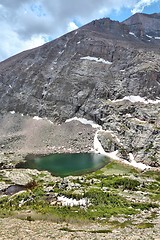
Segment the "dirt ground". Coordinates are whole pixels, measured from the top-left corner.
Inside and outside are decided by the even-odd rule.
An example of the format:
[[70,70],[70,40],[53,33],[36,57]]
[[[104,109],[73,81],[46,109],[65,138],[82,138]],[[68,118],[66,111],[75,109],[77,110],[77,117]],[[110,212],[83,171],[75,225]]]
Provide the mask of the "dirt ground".
[[[80,239],[85,240],[89,239],[98,240],[160,240],[160,225],[156,224],[153,228],[138,229],[132,226],[123,228],[118,228],[114,229],[110,232],[106,233],[105,231],[109,228],[107,225],[93,224],[84,224],[86,225],[78,224],[55,223],[50,221],[45,222],[41,220],[34,221],[30,221],[11,218],[0,219],[0,240],[6,240],[10,239],[15,240],[49,240],[53,239],[60,240],[78,240]],[[103,232],[99,233],[104,229],[104,234]]]
[[27,155],[28,154],[45,154],[59,152],[87,152],[91,150],[93,146],[94,137],[95,131],[90,125],[84,125],[77,121],[59,124],[53,123],[47,119],[34,119],[33,117],[25,116],[16,113],[14,114],[9,113],[4,116],[0,116],[0,151],[6,153],[13,152],[17,154]]

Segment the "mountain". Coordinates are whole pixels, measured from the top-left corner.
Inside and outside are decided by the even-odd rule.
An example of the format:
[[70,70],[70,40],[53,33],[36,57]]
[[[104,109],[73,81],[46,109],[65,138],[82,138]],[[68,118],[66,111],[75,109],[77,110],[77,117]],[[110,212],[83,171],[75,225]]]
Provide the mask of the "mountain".
[[93,120],[102,125],[104,129],[112,130],[120,139],[123,148],[111,139],[108,141],[108,137],[100,136],[101,141],[107,151],[121,149],[121,155],[127,158],[129,153],[134,153],[139,161],[158,162],[159,156],[159,116],[160,78],[160,14],[136,14],[123,22],[112,21],[107,18],[96,20],[84,26],[42,46],[23,52],[0,63],[0,111],[4,114],[10,111],[14,111],[17,113],[29,114],[31,116],[47,117],[56,122],[63,122],[67,119],[75,116],[88,118]]
[[[123,23],[128,25],[133,32],[139,37],[146,38],[153,40],[159,40],[160,32],[160,14],[158,13],[147,15],[149,14],[144,14],[136,13],[135,15],[129,18],[123,22]],[[156,42],[159,43],[159,42],[160,41]]]

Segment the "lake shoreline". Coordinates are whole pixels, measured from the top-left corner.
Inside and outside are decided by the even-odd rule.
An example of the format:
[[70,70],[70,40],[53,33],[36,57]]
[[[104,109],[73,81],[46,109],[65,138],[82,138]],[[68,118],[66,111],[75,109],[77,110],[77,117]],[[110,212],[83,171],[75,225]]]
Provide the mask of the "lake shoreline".
[[[0,163],[2,168],[14,167],[15,163],[25,160],[26,156],[31,155],[47,155],[57,153],[87,153],[96,152],[97,142],[100,143],[97,137],[98,132],[104,132],[101,127],[101,126],[85,119],[81,122],[76,118],[61,124],[54,123],[48,119],[44,119],[26,116],[22,116],[21,114],[15,113],[14,114],[8,113],[1,118],[1,125],[0,129],[1,137]],[[115,153],[107,153],[107,156],[116,159],[121,162],[127,163],[132,165],[133,160],[132,159],[125,161],[117,156],[115,151]],[[160,170],[160,167],[153,167],[154,170]],[[136,166],[135,161],[134,164]]]

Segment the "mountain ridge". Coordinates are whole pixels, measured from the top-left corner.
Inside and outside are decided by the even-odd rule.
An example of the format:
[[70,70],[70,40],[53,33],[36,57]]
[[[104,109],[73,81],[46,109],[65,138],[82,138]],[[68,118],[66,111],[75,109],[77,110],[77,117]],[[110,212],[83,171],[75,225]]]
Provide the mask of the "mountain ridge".
[[[160,17],[160,13],[147,14],[143,13],[137,13],[132,16],[121,22],[114,20],[109,19],[111,18],[102,18],[98,20],[94,20],[89,23],[85,24],[85,25],[77,29],[90,29],[91,31],[91,25],[95,25],[96,27],[96,23],[99,23],[99,25],[103,26],[106,28],[108,22],[108,27],[110,22],[111,23],[112,22],[115,26],[118,25],[124,25],[124,31],[128,34],[129,34],[129,30],[128,26],[130,25],[130,20],[131,18],[134,22],[134,19],[137,19],[136,15],[137,16],[146,16],[148,18],[155,18],[159,19]],[[78,30],[74,30],[72,31],[67,33],[53,40],[42,45],[38,47],[36,47],[32,49],[30,49],[23,51],[0,62],[0,64],[15,56],[17,56],[21,54],[22,53],[28,52],[43,46],[43,45],[50,44],[50,43],[55,41],[73,32],[75,32]],[[107,30],[109,30],[108,28]],[[103,29],[104,31],[104,28]]]
[[153,38],[160,36],[160,13],[149,14],[137,13],[136,14],[132,16],[124,21],[122,22],[125,24],[129,26],[132,31],[140,37],[140,36],[143,37],[147,35],[149,35],[146,37]]
[[[67,78],[71,79],[76,77],[79,90],[85,87],[81,85],[81,81],[83,74],[87,87],[87,81],[91,88],[102,81],[103,89],[100,95],[107,95],[104,91],[107,81],[110,86],[108,88],[108,98],[113,99],[124,97],[124,88],[127,95],[138,95],[154,99],[160,95],[159,84],[159,71],[154,69],[159,67],[158,59],[159,59],[157,44],[160,40],[154,41],[148,41],[134,36],[134,33],[130,32],[127,25],[107,19],[101,19],[92,22],[53,41],[36,48],[24,52],[4,61],[0,65],[1,91],[8,94],[1,94],[1,100],[2,104],[0,108],[2,111],[4,102],[4,108],[11,110],[21,111],[13,106],[15,101],[19,106],[21,101],[25,101],[20,108],[24,109],[24,104],[28,105],[29,100],[25,99],[24,93],[28,92],[32,96],[40,101],[59,101],[59,97],[55,96],[51,97],[52,93],[44,95],[45,87],[52,85],[55,92],[59,92],[60,88],[64,88],[66,82],[72,86],[69,90],[75,91],[73,98],[77,98],[78,88],[76,92],[72,85],[72,81],[68,82]],[[111,66],[97,64],[97,70],[104,69],[99,76],[100,81],[97,81],[97,74],[95,70],[93,61],[87,62],[80,59],[86,56],[97,57],[113,63]],[[13,92],[14,100],[9,104],[7,95]],[[111,80],[112,79],[117,82],[117,86],[114,84],[115,88],[119,85],[118,89],[114,91]],[[92,75],[93,81],[87,80],[88,76]],[[120,89],[120,81],[124,82],[124,86]],[[56,80],[58,89],[57,90],[53,84]],[[88,65],[85,73],[84,68],[85,62]],[[153,74],[154,76],[152,82],[149,80]],[[63,83],[58,78],[66,79]],[[93,70],[91,75],[89,65]],[[74,68],[79,69],[78,74]],[[132,82],[137,85],[137,90],[135,87]],[[128,69],[127,72],[121,72],[126,69]],[[140,82],[140,75],[142,80],[143,83]],[[70,94],[68,92],[61,95]],[[77,103],[78,107],[82,103]],[[33,107],[38,110],[38,106]],[[107,31],[104,33],[104,27]],[[142,89],[142,83],[145,89]],[[117,78],[122,80],[116,81]],[[77,66],[76,60],[79,62]],[[17,90],[19,92],[14,95]],[[65,99],[62,95],[61,99]],[[91,91],[88,88],[88,93]],[[21,95],[18,94],[21,90]],[[116,74],[118,70],[119,75]],[[32,114],[39,114],[35,112]],[[75,102],[78,100],[72,100]]]

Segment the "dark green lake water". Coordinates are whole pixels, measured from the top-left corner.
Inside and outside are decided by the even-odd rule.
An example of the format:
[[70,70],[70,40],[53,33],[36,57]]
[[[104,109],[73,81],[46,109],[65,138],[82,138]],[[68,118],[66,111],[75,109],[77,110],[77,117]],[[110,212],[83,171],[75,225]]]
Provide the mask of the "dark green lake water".
[[53,175],[58,176],[62,176],[76,175],[85,174],[85,173],[94,171],[100,168],[101,168],[108,163],[109,163],[109,159],[108,159],[104,156],[99,154],[89,153],[74,153],[70,154],[54,154],[46,156],[41,157],[27,158],[25,162],[20,163],[15,167],[20,168],[25,168],[41,170],[46,170],[52,173]]

